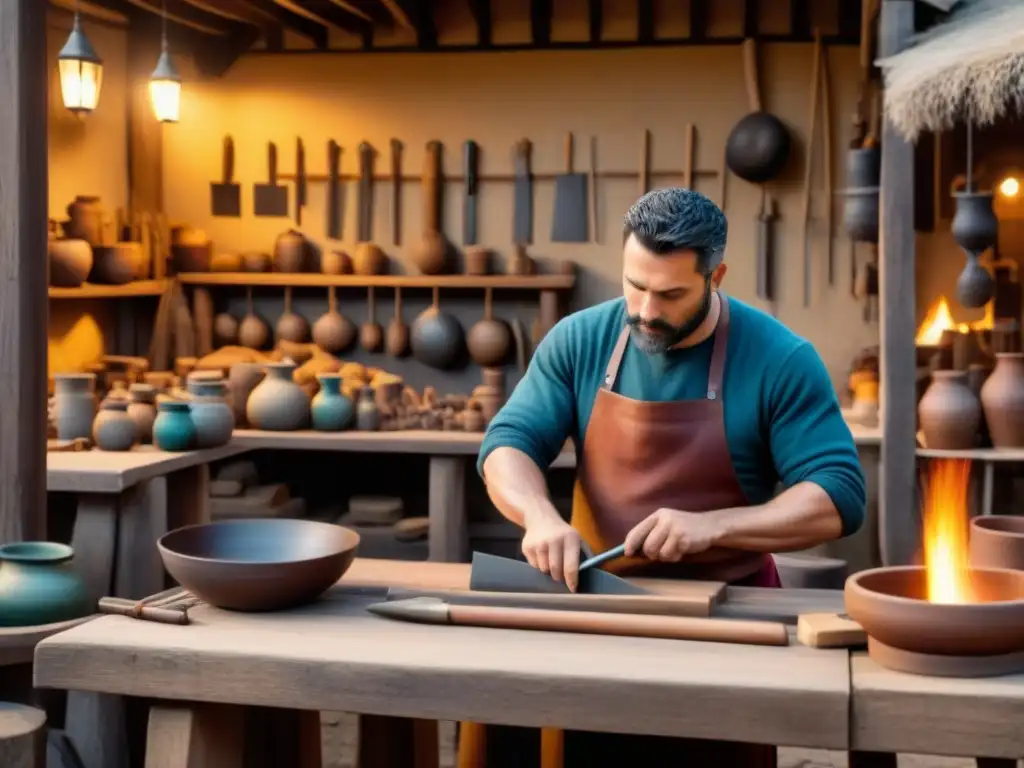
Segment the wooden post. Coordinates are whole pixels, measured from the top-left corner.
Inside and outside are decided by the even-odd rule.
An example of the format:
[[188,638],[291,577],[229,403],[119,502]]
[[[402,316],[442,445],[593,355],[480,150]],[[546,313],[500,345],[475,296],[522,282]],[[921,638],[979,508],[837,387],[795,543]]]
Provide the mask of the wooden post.
[[47,303],[47,71],[45,17],[47,4],[36,0],[0,0],[0,231],[0,436],[0,542],[45,538],[46,489]]
[[[886,122],[882,131],[880,252],[881,353],[882,425],[883,431],[881,485],[879,513],[880,550],[884,564],[910,564],[918,549],[916,474],[916,398],[915,303],[914,146],[906,141]],[[879,54],[883,57],[894,55],[903,49],[914,29],[914,0],[882,0],[879,25]]]

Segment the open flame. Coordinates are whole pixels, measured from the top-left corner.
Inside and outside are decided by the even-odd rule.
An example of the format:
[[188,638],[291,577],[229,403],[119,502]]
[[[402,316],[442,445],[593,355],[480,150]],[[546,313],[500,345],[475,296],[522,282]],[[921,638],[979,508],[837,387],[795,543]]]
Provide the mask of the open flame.
[[929,308],[923,321],[918,330],[915,340],[916,346],[936,346],[940,343],[943,331],[948,330],[955,330],[961,333],[967,333],[973,331],[991,330],[994,326],[994,302],[988,302],[985,306],[985,313],[982,319],[969,323],[958,323],[954,320],[949,303],[945,296],[940,296]]
[[975,602],[968,572],[968,501],[967,496],[971,461],[956,459],[931,459],[929,464],[923,499],[924,555],[927,583],[927,600],[932,603],[955,604]]

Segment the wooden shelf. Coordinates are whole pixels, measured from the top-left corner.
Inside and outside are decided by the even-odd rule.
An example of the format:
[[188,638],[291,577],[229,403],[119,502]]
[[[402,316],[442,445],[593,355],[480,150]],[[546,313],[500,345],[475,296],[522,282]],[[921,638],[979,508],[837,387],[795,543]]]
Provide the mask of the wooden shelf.
[[87,283],[77,288],[71,288],[49,287],[48,294],[50,299],[83,299],[124,298],[162,295],[170,285],[171,281],[167,279],[142,280],[120,285],[92,284]]
[[242,273],[213,272],[209,273],[181,273],[176,277],[185,285],[204,285],[288,287],[351,287],[355,288],[378,287],[405,288],[513,289],[526,290],[571,290],[575,282],[575,275],[549,274],[523,276],[513,275],[470,276],[464,275],[384,275],[372,276],[350,275],[326,275],[314,273]]
[[959,450],[953,450],[918,448],[916,454],[919,458],[940,459],[955,459],[984,462],[1024,462],[1024,449],[1018,448],[982,448]]

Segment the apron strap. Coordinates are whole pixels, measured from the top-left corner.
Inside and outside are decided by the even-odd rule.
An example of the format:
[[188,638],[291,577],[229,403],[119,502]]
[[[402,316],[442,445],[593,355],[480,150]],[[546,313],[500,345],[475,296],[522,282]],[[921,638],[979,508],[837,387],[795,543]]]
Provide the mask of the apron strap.
[[714,334],[713,350],[709,370],[709,375],[707,389],[707,400],[714,400],[718,398],[723,382],[730,323],[729,303],[727,298],[723,293],[718,293],[721,307],[720,316]]
[[622,331],[611,356],[606,371],[606,373],[602,387],[607,390],[611,390],[616,380],[629,338],[630,332],[628,324]]

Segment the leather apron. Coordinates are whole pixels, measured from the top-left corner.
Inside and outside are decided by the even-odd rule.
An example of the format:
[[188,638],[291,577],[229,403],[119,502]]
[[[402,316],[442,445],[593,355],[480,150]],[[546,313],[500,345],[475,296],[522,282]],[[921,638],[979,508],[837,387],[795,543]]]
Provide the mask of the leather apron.
[[[629,327],[622,329],[595,401],[578,460],[571,523],[595,554],[620,544],[631,528],[661,507],[700,512],[749,505],[733,467],[726,435],[722,391],[730,325],[728,299],[720,292],[721,314],[715,330],[705,398],[695,400],[662,402],[633,400],[612,391],[631,336]],[[481,725],[462,723],[458,767],[535,766],[540,751],[542,768],[608,765],[620,759],[638,760],[648,766],[716,766],[772,768],[777,764],[775,746],[691,739],[583,732],[543,729],[543,738],[523,739],[529,729],[492,727],[485,736]],[[628,576],[717,580],[760,587],[781,587],[771,555],[715,548],[681,563],[653,563],[641,557],[623,558],[607,565],[609,571]]]

